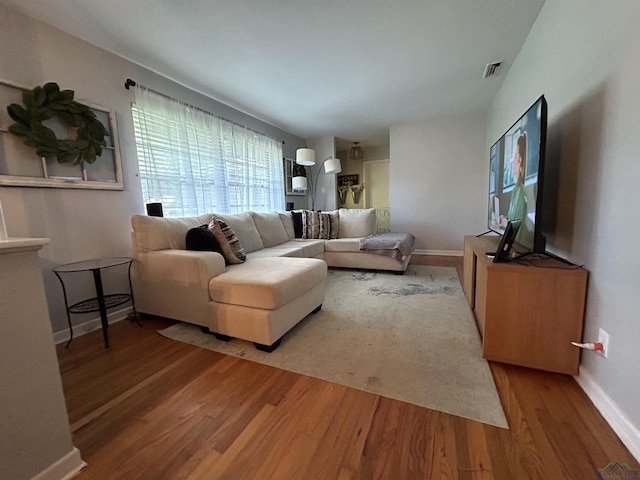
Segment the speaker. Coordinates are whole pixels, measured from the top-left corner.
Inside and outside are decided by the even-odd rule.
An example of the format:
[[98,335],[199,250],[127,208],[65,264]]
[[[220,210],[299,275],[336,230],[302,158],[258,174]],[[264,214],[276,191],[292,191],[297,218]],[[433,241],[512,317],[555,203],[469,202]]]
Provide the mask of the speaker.
[[163,212],[162,203],[147,203],[146,206],[147,214],[148,216],[163,217]]
[[289,211],[294,210],[294,202],[286,202],[286,211]]

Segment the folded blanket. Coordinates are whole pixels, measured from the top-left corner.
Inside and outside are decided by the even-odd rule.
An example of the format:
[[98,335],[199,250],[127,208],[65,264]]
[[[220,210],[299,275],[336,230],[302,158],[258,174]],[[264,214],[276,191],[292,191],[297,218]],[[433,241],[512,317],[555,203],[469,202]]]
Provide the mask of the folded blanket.
[[412,253],[415,237],[409,233],[376,233],[360,239],[359,244],[359,249],[368,253],[383,255],[391,257],[397,260],[404,261]]

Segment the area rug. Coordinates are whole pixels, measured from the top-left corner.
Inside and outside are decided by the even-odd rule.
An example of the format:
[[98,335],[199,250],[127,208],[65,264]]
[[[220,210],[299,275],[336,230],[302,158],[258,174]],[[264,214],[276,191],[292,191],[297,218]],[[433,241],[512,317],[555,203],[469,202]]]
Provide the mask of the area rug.
[[473,316],[464,297],[455,269],[447,267],[423,266],[410,266],[404,276],[384,273],[330,269],[322,311],[308,316],[283,337],[281,345],[272,353],[259,352],[251,343],[236,339],[226,343],[201,332],[198,326],[179,323],[159,332],[166,337],[216,351],[380,395],[504,428],[508,427],[488,363],[482,358],[480,340]]

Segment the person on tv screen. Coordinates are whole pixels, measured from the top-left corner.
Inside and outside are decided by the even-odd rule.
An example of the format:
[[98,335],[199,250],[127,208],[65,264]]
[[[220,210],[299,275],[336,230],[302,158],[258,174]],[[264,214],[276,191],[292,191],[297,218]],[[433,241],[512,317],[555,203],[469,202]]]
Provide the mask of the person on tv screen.
[[[519,220],[525,221],[527,210],[527,200],[525,192],[526,163],[527,141],[526,133],[524,133],[517,138],[517,144],[512,161],[512,170],[516,179],[512,192],[507,217],[501,217],[501,226],[506,227],[508,221]],[[514,241],[518,242],[526,230],[521,227]]]

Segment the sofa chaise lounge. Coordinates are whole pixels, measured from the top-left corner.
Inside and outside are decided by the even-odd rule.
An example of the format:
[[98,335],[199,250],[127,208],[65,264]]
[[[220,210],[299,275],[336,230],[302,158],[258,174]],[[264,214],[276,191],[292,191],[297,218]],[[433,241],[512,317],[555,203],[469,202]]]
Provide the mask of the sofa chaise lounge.
[[337,220],[337,239],[297,239],[292,213],[272,212],[268,213],[246,212],[228,215],[214,215],[232,229],[246,253],[246,262],[235,265],[226,265],[222,254],[212,251],[194,251],[186,249],[186,235],[189,230],[210,222],[213,214],[176,218],[153,217],[138,215],[132,217],[133,263],[130,276],[138,312],[175,319],[198,325],[222,339],[239,338],[254,342],[257,348],[269,351],[277,347],[283,335],[309,314],[320,309],[324,299],[324,285],[327,274],[327,266],[387,270],[402,274],[410,261],[410,249],[402,255],[383,255],[360,250],[360,240],[376,233],[375,209],[341,209],[331,213]]

